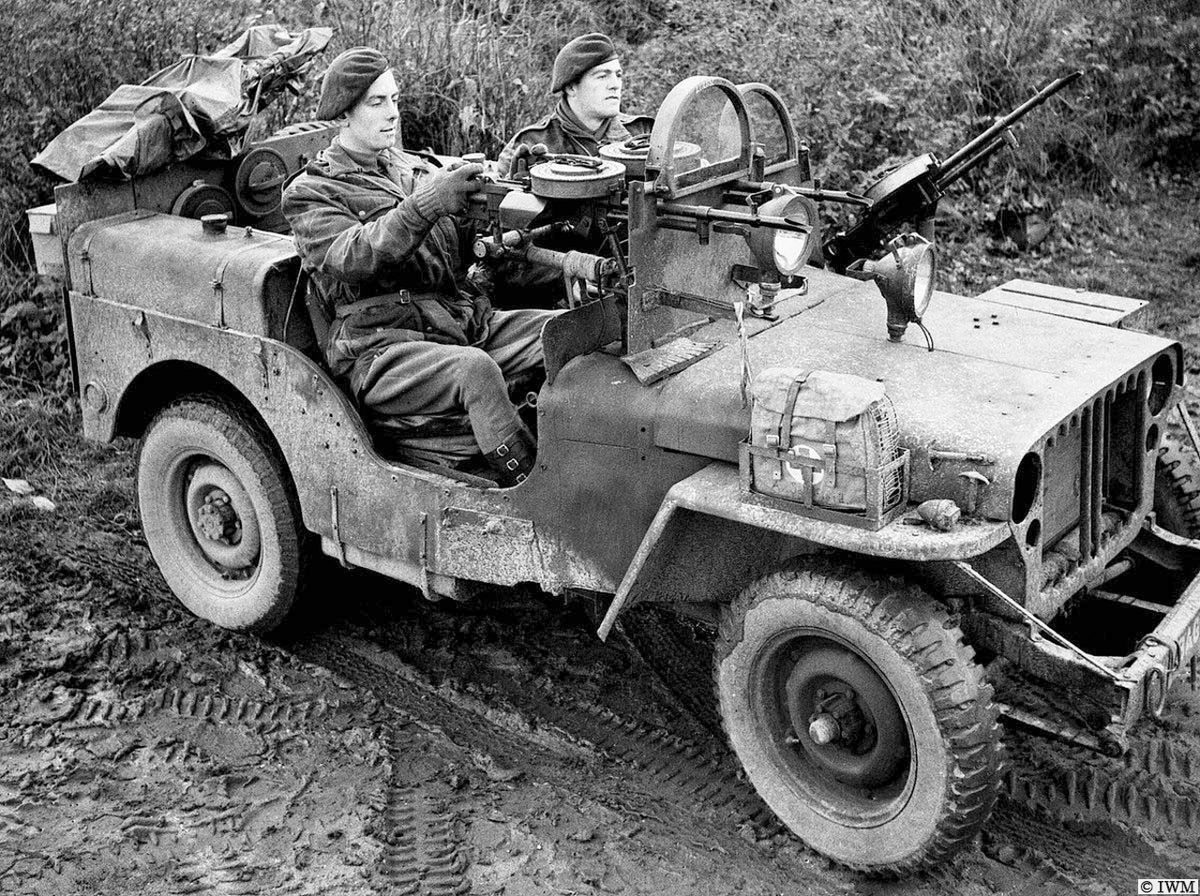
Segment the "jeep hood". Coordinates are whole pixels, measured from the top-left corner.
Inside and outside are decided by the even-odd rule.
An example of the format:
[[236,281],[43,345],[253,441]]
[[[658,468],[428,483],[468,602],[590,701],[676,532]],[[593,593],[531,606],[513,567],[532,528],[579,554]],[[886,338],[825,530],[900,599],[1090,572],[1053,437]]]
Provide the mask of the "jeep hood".
[[[989,518],[1008,518],[1012,477],[1023,456],[1076,411],[1139,366],[1165,352],[1172,356],[1175,372],[1183,369],[1180,344],[1149,335],[938,292],[924,317],[936,347],[930,352],[919,329],[913,324],[899,344],[887,339],[885,304],[875,285],[812,269],[808,294],[782,302],[780,321],[748,320],[748,355],[752,372],[775,366],[839,371],[882,382],[897,411],[903,445],[912,451],[910,498],[961,497],[964,485],[958,474],[974,468],[993,483],[979,509]],[[734,323],[718,320],[690,337],[697,341],[721,341],[722,348],[674,376],[662,386],[656,412],[655,439],[659,447],[737,463],[738,445],[749,432],[750,408],[742,399],[742,356]]]

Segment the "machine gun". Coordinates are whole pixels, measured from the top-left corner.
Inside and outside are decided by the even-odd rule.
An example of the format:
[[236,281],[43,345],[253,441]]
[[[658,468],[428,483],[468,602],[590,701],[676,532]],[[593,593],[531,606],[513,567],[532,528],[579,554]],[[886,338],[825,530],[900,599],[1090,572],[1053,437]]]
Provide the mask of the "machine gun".
[[[621,244],[627,240],[627,227],[631,213],[627,183],[644,177],[644,169],[628,170],[623,162],[557,153],[511,178],[483,178],[480,190],[470,198],[467,214],[480,231],[472,246],[476,259],[493,263],[516,259],[562,272],[570,305],[584,294],[582,280],[600,290],[625,294],[629,279]],[[746,242],[756,264],[732,264],[733,275],[748,281],[766,281],[777,290],[783,277],[789,280],[797,276],[815,248],[816,206],[800,189],[742,179],[721,197],[721,208],[708,203],[681,202],[652,196],[654,228],[694,234],[699,245],[707,245],[712,233],[741,236]],[[698,301],[705,313],[734,317],[732,302]],[[689,301],[668,293],[657,297],[661,304],[690,307]],[[565,251],[537,244],[544,241]]]
[[1030,112],[1083,75],[1078,71],[1055,80],[942,161],[932,153],[923,154],[899,166],[872,184],[864,193],[872,205],[849,230],[840,231],[823,244],[825,260],[840,274],[855,261],[876,256],[909,222],[915,222],[918,233],[932,241],[932,223],[938,202],[950,185],[981,164],[1006,144],[1015,147],[1018,141],[1010,128]]

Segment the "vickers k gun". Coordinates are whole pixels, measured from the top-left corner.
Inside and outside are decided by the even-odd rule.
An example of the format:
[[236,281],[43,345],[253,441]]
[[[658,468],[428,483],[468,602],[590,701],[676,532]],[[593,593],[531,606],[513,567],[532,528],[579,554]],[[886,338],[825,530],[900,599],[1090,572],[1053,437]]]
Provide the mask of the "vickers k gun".
[[932,153],[923,154],[890,171],[867,189],[865,195],[872,205],[849,230],[835,234],[823,246],[825,257],[832,268],[840,273],[857,260],[876,256],[893,237],[915,224],[917,232],[932,242],[933,219],[938,202],[949,186],[980,165],[1005,145],[1017,146],[1017,139],[1011,128],[1033,110],[1082,76],[1082,72],[1077,71],[1055,80],[942,161]]

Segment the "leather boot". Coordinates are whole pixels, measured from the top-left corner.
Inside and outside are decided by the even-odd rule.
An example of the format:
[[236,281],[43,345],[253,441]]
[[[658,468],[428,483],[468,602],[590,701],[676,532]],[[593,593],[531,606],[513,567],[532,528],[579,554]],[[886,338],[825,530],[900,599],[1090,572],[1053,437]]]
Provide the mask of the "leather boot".
[[505,488],[514,486],[524,481],[533,468],[536,457],[536,442],[529,430],[523,426],[517,432],[493,451],[487,452],[484,456],[489,466],[497,475],[498,484]]

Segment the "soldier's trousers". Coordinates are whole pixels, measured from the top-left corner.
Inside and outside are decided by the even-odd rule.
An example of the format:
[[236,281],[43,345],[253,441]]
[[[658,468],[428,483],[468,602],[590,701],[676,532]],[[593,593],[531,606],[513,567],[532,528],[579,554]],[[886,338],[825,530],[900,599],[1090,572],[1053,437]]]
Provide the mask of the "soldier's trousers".
[[372,360],[359,388],[359,402],[374,413],[400,417],[466,414],[479,449],[486,454],[511,441],[522,425],[508,392],[506,380],[544,364],[540,335],[547,321],[562,312],[532,309],[494,311],[488,339],[478,346],[461,346],[422,341],[399,342],[386,347]]

